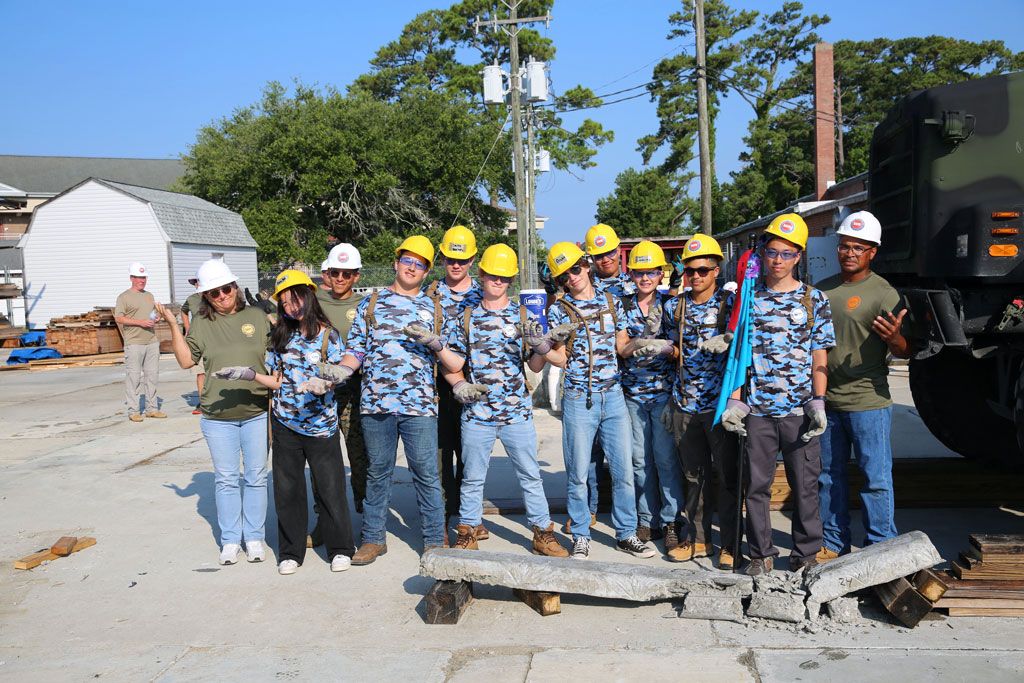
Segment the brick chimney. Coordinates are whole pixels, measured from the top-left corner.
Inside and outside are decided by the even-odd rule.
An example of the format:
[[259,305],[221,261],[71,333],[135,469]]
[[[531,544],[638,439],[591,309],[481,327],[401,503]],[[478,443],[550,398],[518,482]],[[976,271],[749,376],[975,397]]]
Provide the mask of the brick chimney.
[[815,195],[818,200],[822,199],[829,185],[835,181],[835,133],[833,47],[831,43],[822,42],[815,45],[813,52],[814,80],[814,107],[816,115],[814,119],[815,143]]

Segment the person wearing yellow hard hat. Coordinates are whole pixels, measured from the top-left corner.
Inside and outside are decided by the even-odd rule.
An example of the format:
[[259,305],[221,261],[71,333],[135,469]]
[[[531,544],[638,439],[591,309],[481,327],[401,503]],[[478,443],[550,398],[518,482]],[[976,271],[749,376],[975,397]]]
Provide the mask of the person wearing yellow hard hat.
[[662,248],[648,239],[633,247],[629,254],[628,269],[637,293],[621,299],[626,323],[626,339],[616,346],[622,361],[621,383],[632,430],[632,461],[638,520],[637,536],[642,541],[654,541],[663,537],[666,553],[675,548],[678,542],[679,511],[683,500],[682,477],[671,436],[658,422],[668,403],[676,348],[665,332],[663,314],[666,297],[658,291],[667,264]]
[[550,329],[545,334],[537,321],[530,319],[523,326],[527,344],[548,362],[565,369],[565,387],[563,399],[563,452],[567,475],[567,504],[573,541],[572,558],[585,559],[589,556],[591,517],[588,501],[587,475],[595,439],[600,440],[611,471],[613,504],[612,523],[615,529],[616,549],[638,557],[651,558],[656,552],[637,538],[637,520],[633,478],[629,419],[621,386],[616,345],[629,341],[621,301],[610,293],[598,294],[593,283],[590,264],[582,251],[572,242],[560,242],[551,247],[547,259],[550,272],[564,292],[551,306],[548,313]]
[[477,531],[482,522],[483,490],[491,452],[496,439],[500,439],[513,466],[523,492],[527,520],[533,531],[533,551],[537,554],[564,558],[569,554],[556,539],[537,459],[537,443],[531,397],[524,373],[525,364],[536,373],[544,367],[544,356],[526,353],[522,328],[527,319],[526,307],[509,301],[508,290],[518,271],[518,257],[508,245],[496,244],[486,249],[480,261],[481,301],[449,321],[449,347],[465,361],[458,372],[444,374],[464,406],[461,417],[462,456],[464,465],[455,549],[477,549],[479,537]]
[[590,228],[585,235],[585,249],[593,264],[594,270],[594,283],[596,290],[600,293],[609,292],[615,296],[626,296],[635,293],[635,287],[629,276],[622,272],[620,261],[620,241],[612,227],[602,223],[598,223]]
[[[712,526],[716,498],[722,542],[718,560],[719,569],[732,570],[739,563],[732,555],[735,541],[738,449],[737,437],[714,423],[714,415],[725,367],[727,345],[708,349],[709,340],[723,338],[735,298],[731,293],[718,289],[716,283],[723,257],[721,247],[713,237],[698,233],[687,239],[680,257],[683,265],[682,275],[689,287],[667,302],[665,317],[668,334],[678,345],[680,357],[673,370],[672,399],[662,417],[662,423],[672,436],[685,481],[684,513],[689,525],[677,548],[668,553],[670,560],[681,562],[713,555]],[[717,497],[712,485],[712,471],[718,474]]]
[[720,420],[726,429],[746,437],[746,454],[749,472],[746,500],[748,546],[751,558],[746,573],[753,576],[772,571],[778,551],[773,544],[769,508],[778,452],[782,452],[788,481],[795,498],[792,531],[793,546],[789,562],[791,571],[817,563],[816,556],[822,546],[822,526],[818,497],[818,479],[821,473],[819,437],[827,425],[824,402],[827,380],[827,350],[836,344],[828,296],[802,283],[793,275],[807,241],[808,228],[800,215],[789,213],[775,217],[764,232],[760,255],[763,282],[756,284],[751,297],[750,332],[753,351],[747,400],[741,400],[740,389],[733,393]]

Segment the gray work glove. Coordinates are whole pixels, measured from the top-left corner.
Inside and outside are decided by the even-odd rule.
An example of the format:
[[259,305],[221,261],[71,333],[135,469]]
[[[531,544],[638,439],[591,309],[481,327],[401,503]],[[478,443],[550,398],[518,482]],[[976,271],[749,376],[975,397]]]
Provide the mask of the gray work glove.
[[480,398],[489,391],[489,387],[479,384],[470,383],[464,380],[461,380],[453,386],[453,393],[457,401],[462,404],[472,403]]
[[255,369],[251,366],[226,366],[213,373],[213,377],[217,379],[251,381],[255,379],[256,374]]
[[638,338],[634,340],[634,350],[632,354],[632,358],[640,358],[661,355],[667,356],[672,354],[674,347],[673,341],[662,339],[650,339]]
[[315,364],[320,377],[330,381],[336,385],[341,384],[348,380],[354,373],[353,369],[345,365],[334,365],[322,362]]
[[660,415],[659,420],[666,430],[671,433],[673,432],[672,423],[672,412],[673,408],[672,403],[672,399],[669,399]]
[[648,312],[644,320],[644,329],[641,336],[647,339],[654,339],[659,335],[662,327],[663,317],[663,308],[661,304],[652,304],[649,308]]
[[528,318],[521,327],[521,333],[527,344],[534,352],[540,355],[544,355],[548,353],[554,343],[564,343],[575,330],[579,328],[580,323],[565,323],[556,327],[550,328],[548,332],[544,333],[541,325],[538,321]]
[[726,332],[720,335],[716,335],[698,344],[698,349],[704,352],[718,354],[726,352],[729,348],[734,335],[732,332]]
[[727,402],[727,406],[721,417],[722,426],[728,431],[743,436],[747,435],[744,423],[744,419],[750,412],[750,407],[742,401],[730,398]]
[[827,418],[823,399],[813,399],[804,405],[804,414],[809,418],[810,426],[807,432],[801,435],[801,439],[805,442],[809,442],[812,438],[817,437],[824,433],[827,427]]
[[415,325],[409,325],[403,328],[402,332],[416,343],[424,345],[430,350],[435,353],[440,352],[444,347],[443,343],[440,337],[421,326]]
[[323,395],[334,388],[334,382],[320,377],[314,377],[305,380],[296,386],[296,393],[311,393],[318,396]]

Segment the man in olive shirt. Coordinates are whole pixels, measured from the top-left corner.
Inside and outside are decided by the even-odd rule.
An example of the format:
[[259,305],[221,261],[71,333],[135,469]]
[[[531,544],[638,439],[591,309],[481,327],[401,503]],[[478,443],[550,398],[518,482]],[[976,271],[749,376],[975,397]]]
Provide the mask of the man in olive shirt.
[[131,287],[117,297],[114,313],[114,318],[120,329],[124,342],[126,374],[125,383],[125,395],[128,406],[129,420],[142,423],[143,419],[139,412],[139,395],[144,381],[145,397],[145,416],[152,418],[167,418],[166,414],[158,410],[157,387],[159,352],[159,343],[155,334],[156,316],[153,296],[146,290],[147,274],[143,264],[136,262],[131,264],[129,271]]
[[[188,297],[180,310],[181,318],[185,334],[187,335],[191,324],[191,319],[198,315],[200,303],[202,299],[202,295],[197,291]],[[191,370],[192,374],[196,377],[197,389],[197,396],[201,397],[205,380],[205,376],[202,363],[197,363]],[[201,415],[200,405],[199,403],[201,399],[197,397],[197,404],[191,413],[194,415]],[[197,278],[191,278],[187,281],[198,289],[198,282]]]
[[899,303],[899,295],[885,279],[870,271],[870,263],[880,245],[881,229],[878,220],[870,212],[860,211],[846,217],[837,231],[840,273],[819,283],[819,287],[829,297],[837,344],[827,353],[828,383],[826,394],[827,428],[821,439],[822,472],[819,479],[819,500],[823,531],[823,546],[817,557],[818,561],[827,561],[851,551],[851,536],[848,503],[849,482],[847,470],[851,449],[864,475],[865,483],[861,493],[863,523],[866,534],[864,546],[896,536],[890,442],[892,404],[887,381],[887,353],[899,358],[909,358],[912,349],[900,329],[906,310],[893,314]]
[[[317,289],[317,300],[334,328],[338,330],[344,347],[358,306],[364,297],[352,291],[358,281],[361,258],[357,249],[349,243],[342,243],[335,246],[324,263],[330,289]],[[337,399],[340,430],[344,437],[351,471],[350,477],[356,511],[362,513],[366,490],[367,459],[360,420],[359,404],[361,389],[361,374],[358,370],[349,381],[334,390]],[[311,537],[314,542],[319,541],[316,527]]]

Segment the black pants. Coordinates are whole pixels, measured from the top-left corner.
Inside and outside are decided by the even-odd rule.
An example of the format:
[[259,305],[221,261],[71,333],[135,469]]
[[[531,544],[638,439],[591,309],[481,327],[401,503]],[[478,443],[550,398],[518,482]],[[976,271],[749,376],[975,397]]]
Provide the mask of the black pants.
[[442,495],[445,502],[445,518],[459,515],[461,498],[460,494],[464,468],[462,456],[461,429],[462,406],[455,398],[450,384],[444,379],[437,380],[438,405],[438,467],[442,488]]
[[354,540],[347,498],[344,465],[337,434],[322,438],[301,435],[285,426],[272,416],[273,450],[273,480],[279,537],[278,560],[293,559],[301,565],[305,556],[308,519],[308,505],[306,489],[305,466],[307,461],[317,484],[313,497],[319,510],[321,529],[329,559],[341,553],[350,557],[354,554]]

